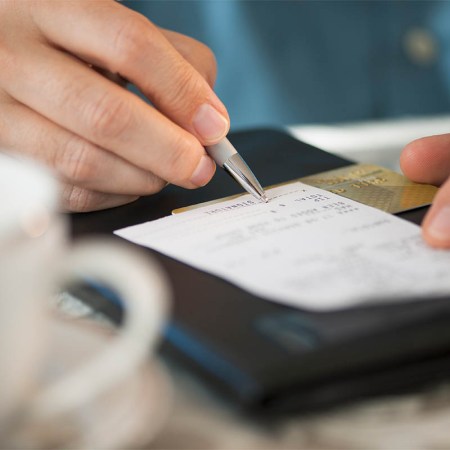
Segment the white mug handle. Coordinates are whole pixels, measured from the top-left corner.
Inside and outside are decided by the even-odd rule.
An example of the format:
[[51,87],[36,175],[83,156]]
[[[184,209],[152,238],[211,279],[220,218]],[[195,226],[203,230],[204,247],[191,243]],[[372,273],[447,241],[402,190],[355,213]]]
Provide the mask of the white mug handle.
[[96,240],[76,244],[70,251],[60,277],[61,284],[88,277],[95,279],[116,291],[124,303],[125,316],[121,331],[106,349],[89,362],[66,375],[38,393],[28,410],[32,418],[45,418],[76,409],[116,385],[134,371],[143,361],[157,341],[166,318],[169,291],[165,276],[155,261],[144,257],[130,247],[112,240]]

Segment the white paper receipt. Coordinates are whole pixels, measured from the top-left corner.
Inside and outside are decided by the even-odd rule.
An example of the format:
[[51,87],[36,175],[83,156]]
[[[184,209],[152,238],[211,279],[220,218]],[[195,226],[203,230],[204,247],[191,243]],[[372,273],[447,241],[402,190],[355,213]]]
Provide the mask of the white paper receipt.
[[268,190],[269,204],[261,203],[248,195],[116,231],[117,235],[141,245],[149,247],[199,269],[221,277],[262,298],[298,307],[319,310],[335,309],[364,303],[408,299],[419,296],[445,295],[450,293],[450,251],[430,249],[422,240],[419,227],[394,216],[323,190],[296,182]]

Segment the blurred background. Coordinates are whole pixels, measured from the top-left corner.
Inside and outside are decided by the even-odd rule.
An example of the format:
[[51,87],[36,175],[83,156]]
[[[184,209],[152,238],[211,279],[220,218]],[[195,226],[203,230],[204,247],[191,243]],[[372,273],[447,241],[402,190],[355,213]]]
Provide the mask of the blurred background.
[[196,1],[127,1],[126,5],[144,14],[159,26],[182,33],[197,39],[209,46],[216,55],[218,66],[216,91],[229,110],[232,129],[255,126],[342,122],[440,114],[450,111],[450,3],[437,1],[383,1],[369,2],[339,1],[254,1],[200,0]]

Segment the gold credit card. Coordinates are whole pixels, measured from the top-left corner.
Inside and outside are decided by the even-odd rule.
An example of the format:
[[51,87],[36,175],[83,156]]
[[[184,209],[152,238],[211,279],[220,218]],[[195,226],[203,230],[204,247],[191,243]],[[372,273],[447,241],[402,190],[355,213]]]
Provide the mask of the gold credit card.
[[402,175],[390,170],[376,165],[364,164],[356,164],[342,168],[328,171],[298,179],[303,183],[320,188],[390,213],[397,213],[417,208],[431,204],[438,189],[434,186],[412,182]]
[[[345,167],[324,172],[268,187],[266,189],[299,181],[311,186],[317,187],[356,201],[393,214],[417,208],[431,204],[438,188],[430,185],[414,183],[402,175],[390,170],[376,165],[364,164],[355,164]],[[174,210],[173,214],[180,213],[203,206],[239,197],[242,193],[217,200]]]

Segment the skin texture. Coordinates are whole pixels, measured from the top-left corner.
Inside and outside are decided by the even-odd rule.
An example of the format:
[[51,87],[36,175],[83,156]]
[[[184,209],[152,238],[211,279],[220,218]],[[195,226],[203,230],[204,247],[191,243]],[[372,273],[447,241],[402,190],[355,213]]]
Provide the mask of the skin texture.
[[441,186],[428,213],[425,218],[422,225],[422,230],[424,238],[431,246],[438,248],[450,248],[450,134],[426,137],[412,142],[406,146],[402,153],[400,161],[402,169],[406,176],[412,180],[421,183],[426,183]]
[[[169,182],[190,189],[205,185],[214,174],[215,165],[204,149],[204,145],[216,143],[229,131],[229,118],[225,108],[212,89],[216,75],[215,55],[204,45],[183,35],[159,28],[144,17],[113,0],[17,1],[0,1],[0,65],[0,148],[37,159],[53,169],[63,183],[63,208],[72,211],[88,211],[116,206],[159,191]],[[124,88],[126,80],[134,85],[152,102],[152,107]]]

